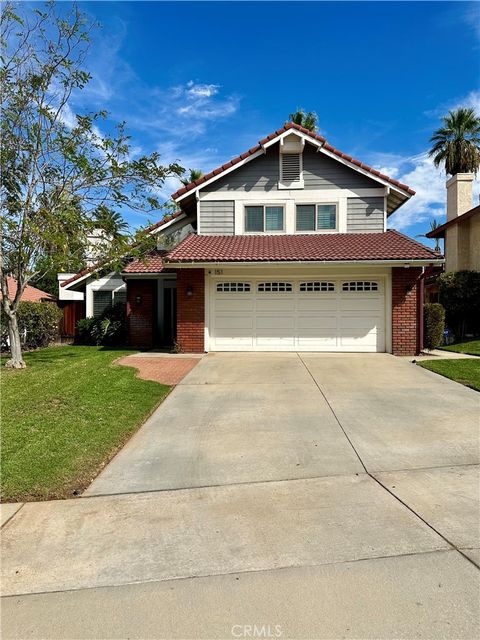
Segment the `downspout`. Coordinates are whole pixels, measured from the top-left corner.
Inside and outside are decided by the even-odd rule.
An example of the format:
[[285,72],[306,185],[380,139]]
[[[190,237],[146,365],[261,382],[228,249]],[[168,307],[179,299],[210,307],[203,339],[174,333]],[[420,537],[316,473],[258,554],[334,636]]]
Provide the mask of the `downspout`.
[[422,267],[422,272],[419,278],[419,306],[418,311],[419,333],[419,341],[418,350],[419,354],[423,351],[424,345],[424,286],[426,271],[425,267]]

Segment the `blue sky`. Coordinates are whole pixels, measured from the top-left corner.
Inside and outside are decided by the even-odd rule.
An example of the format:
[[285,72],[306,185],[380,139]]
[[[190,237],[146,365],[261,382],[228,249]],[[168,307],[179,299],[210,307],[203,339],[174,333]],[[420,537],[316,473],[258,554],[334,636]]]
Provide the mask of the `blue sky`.
[[[79,6],[103,25],[94,35],[87,65],[94,78],[73,106],[76,111],[107,109],[114,120],[126,120],[136,153],[158,150],[166,163],[177,159],[184,167],[201,169],[206,172],[257,143],[259,139],[282,125],[297,106],[318,112],[321,133],[336,147],[410,185],[419,194],[390,219],[390,225],[414,236],[427,230],[432,217],[444,221],[445,175],[435,170],[426,155],[432,131],[439,125],[439,117],[449,109],[462,105],[475,106],[480,112],[480,4],[467,2],[89,2]],[[141,215],[129,214],[129,221],[133,227],[146,224]],[[179,186],[169,180],[161,191],[165,198]]]

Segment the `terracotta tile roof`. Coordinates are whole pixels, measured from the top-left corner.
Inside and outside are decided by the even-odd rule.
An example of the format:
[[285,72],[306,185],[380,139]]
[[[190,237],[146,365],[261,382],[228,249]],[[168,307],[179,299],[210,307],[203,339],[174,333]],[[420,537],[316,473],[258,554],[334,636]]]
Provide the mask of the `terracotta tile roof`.
[[167,252],[159,250],[155,250],[140,258],[135,259],[126,266],[121,273],[131,274],[136,273],[159,273],[164,271],[164,265],[163,258]]
[[446,229],[452,226],[466,221],[472,217],[480,214],[480,204],[470,210],[454,218],[435,229],[425,235],[429,238],[444,237],[444,233]]
[[[54,302],[58,299],[54,295],[50,294],[30,285],[27,285],[21,297],[21,301],[42,302]],[[12,277],[7,277],[8,291],[11,300],[15,295],[17,290],[17,281]],[[0,291],[0,298],[2,297]]]
[[231,167],[257,152],[261,150],[263,145],[284,133],[290,129],[295,129],[322,143],[324,149],[337,156],[347,161],[369,173],[405,191],[411,195],[415,195],[415,191],[406,185],[386,175],[342,152],[328,143],[324,137],[314,133],[309,130],[294,123],[289,122],[279,129],[260,140],[258,144],[236,157],[193,182],[190,183],[176,191],[171,197],[175,199],[214,177],[218,176]]
[[166,264],[194,262],[233,262],[294,261],[351,261],[374,260],[436,260],[442,257],[422,244],[394,230],[390,230],[384,233],[276,235],[203,236],[190,235],[164,258]]
[[[94,272],[101,267],[106,265],[106,261],[101,260],[86,268],[82,270],[67,280],[61,283],[61,286],[64,287],[69,284],[89,274]],[[161,220],[143,230],[145,234],[149,233],[165,225],[175,218],[185,215],[183,211],[177,211],[170,215],[166,216]]]

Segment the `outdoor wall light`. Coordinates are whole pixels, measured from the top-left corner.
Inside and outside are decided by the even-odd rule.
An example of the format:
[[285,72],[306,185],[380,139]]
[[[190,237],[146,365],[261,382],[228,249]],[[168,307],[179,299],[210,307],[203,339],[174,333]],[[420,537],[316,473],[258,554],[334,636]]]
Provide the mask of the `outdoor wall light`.
[[186,293],[187,297],[189,297],[193,296],[193,287],[190,285],[188,285],[186,289]]
[[140,305],[142,301],[142,297],[141,295],[137,295],[135,299],[137,305]]

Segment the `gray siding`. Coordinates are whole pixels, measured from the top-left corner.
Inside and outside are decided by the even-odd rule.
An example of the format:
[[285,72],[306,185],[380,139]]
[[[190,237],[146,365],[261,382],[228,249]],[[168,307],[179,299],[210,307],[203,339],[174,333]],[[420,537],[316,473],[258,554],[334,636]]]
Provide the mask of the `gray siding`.
[[376,232],[384,232],[384,197],[366,197],[364,198],[347,198],[347,233]]
[[234,235],[234,201],[199,201],[200,230],[201,235]]
[[[261,192],[278,191],[279,171],[279,145],[277,144],[268,149],[266,154],[262,155],[207,186],[201,191],[210,192]],[[380,184],[335,160],[317,152],[312,145],[306,144],[303,157],[304,189],[359,188],[380,188]]]
[[278,145],[274,145],[274,147],[268,149],[266,154],[262,155],[214,182],[203,189],[206,192],[221,192],[225,191],[246,192],[252,191],[263,192],[274,191],[278,190],[277,184],[279,179],[279,168]]
[[368,188],[381,188],[381,185],[375,181],[331,158],[321,153],[317,152],[315,148],[307,144],[304,149],[303,162],[304,189],[323,189],[340,188],[345,189]]

